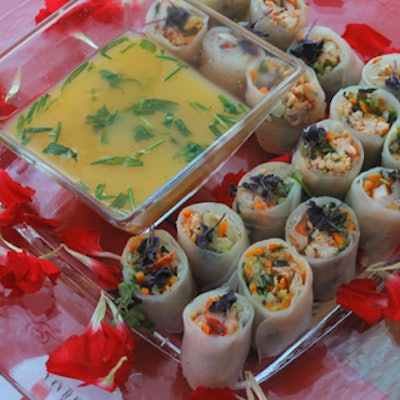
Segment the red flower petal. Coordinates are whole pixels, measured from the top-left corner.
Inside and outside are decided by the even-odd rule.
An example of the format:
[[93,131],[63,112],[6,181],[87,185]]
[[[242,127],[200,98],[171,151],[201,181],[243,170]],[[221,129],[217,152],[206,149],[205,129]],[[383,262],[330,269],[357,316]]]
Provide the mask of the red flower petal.
[[212,388],[200,387],[193,391],[189,399],[190,400],[238,400],[231,388],[226,387],[222,388]]
[[376,282],[370,279],[354,279],[349,284],[345,284],[340,287],[337,293],[337,303],[346,308],[351,310],[369,324],[374,324],[380,321],[384,316],[385,309],[387,306],[388,299],[387,294],[377,291],[377,286]]
[[0,194],[0,201],[3,205],[7,205],[17,203],[30,203],[34,194],[35,194],[35,190],[29,187],[24,187],[20,184],[11,178],[7,171],[0,169],[0,185],[1,189]]
[[64,230],[58,232],[58,236],[63,242],[66,246],[80,253],[88,255],[95,256],[104,251],[100,244],[100,239],[101,233],[93,228],[85,227],[78,227]]
[[18,293],[32,293],[41,289],[46,278],[49,278],[54,285],[61,271],[58,268],[48,260],[41,259],[33,255],[28,253],[24,250],[20,252],[9,250],[2,265],[0,267],[0,283],[6,288]]
[[[48,372],[84,381],[81,385],[87,385],[92,384],[112,392],[116,387],[121,386],[126,382],[129,377],[134,361],[134,340],[131,332],[128,338],[126,329],[122,332],[118,327],[112,327],[104,322],[102,322],[99,329],[95,331],[88,329],[81,335],[73,335],[68,339],[51,354],[46,364]],[[126,360],[122,364],[115,374],[111,383],[105,383],[104,379],[119,362],[123,356]]]
[[384,53],[387,48],[391,45],[391,40],[366,24],[360,23],[349,23],[346,27],[342,36],[354,50],[358,52],[365,62],[376,56]]
[[388,298],[388,304],[385,310],[385,317],[389,320],[395,320],[400,322],[400,275],[392,273],[387,278],[385,282]]

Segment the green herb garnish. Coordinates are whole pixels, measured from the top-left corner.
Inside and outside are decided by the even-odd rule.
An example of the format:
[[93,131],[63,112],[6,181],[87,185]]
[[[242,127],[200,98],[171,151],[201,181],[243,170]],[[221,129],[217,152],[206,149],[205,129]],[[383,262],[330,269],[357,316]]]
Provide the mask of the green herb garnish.
[[179,120],[175,120],[175,124],[178,129],[180,133],[186,137],[187,137],[193,134],[192,133],[188,128],[185,123],[182,119],[177,119]]
[[137,80],[133,78],[127,78],[122,74],[113,72],[108,70],[102,69],[101,71],[100,69],[100,74],[101,78],[107,80],[110,86],[111,87],[116,88],[120,88],[120,83],[128,81],[133,82],[138,84],[141,86],[140,82]]
[[174,159],[182,156],[185,157],[186,162],[190,162],[203,152],[207,147],[199,144],[194,143],[189,141],[181,150],[174,155]]

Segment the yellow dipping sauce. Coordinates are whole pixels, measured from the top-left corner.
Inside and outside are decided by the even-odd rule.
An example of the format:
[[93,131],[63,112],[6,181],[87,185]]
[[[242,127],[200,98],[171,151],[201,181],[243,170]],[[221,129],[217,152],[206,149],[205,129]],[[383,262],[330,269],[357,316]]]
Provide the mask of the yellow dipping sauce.
[[79,185],[116,213],[122,215],[128,214],[160,188],[245,114],[247,110],[234,98],[201,75],[193,68],[168,53],[162,48],[139,35],[127,35],[113,42],[107,49],[79,67],[62,82],[35,102],[29,109],[8,124],[6,131],[17,137],[21,144],[33,154],[73,182]]

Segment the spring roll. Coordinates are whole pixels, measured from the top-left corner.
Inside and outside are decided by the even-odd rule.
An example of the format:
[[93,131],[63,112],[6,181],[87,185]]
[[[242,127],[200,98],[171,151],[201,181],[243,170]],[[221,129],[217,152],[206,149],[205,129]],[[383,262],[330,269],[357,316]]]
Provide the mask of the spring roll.
[[314,196],[320,196],[325,195],[343,199],[348,191],[353,180],[360,172],[363,164],[364,157],[364,153],[362,145],[358,138],[354,137],[341,121],[330,119],[324,119],[306,128],[303,132],[299,142],[293,154],[291,163],[300,176],[303,182]]
[[325,92],[328,102],[339,89],[352,85],[357,85],[360,81],[364,63],[346,41],[338,34],[328,27],[319,25],[315,25],[310,28],[304,28],[300,30],[295,39],[288,48],[288,52],[304,61],[309,66],[314,70],[321,85]]
[[275,46],[285,51],[295,38],[297,33],[303,28],[308,25],[308,4],[303,0],[250,0],[249,18],[251,23],[255,24],[256,30],[266,33],[266,40]]
[[[267,117],[255,131],[256,138],[262,149],[271,154],[281,155],[291,151],[294,149],[301,135],[303,129],[324,117],[326,108],[325,94],[314,72],[311,68],[307,67],[305,74],[301,77],[293,87],[278,103]],[[262,97],[254,95],[254,87],[249,86],[247,93],[247,98],[250,106],[254,106]],[[260,86],[259,91],[265,95],[265,89]]]
[[209,29],[203,40],[200,61],[199,69],[203,74],[241,99],[244,99],[246,84],[246,73],[247,69],[252,63],[261,58],[264,54],[261,48],[247,40],[239,33],[225,26],[219,26]]
[[224,284],[232,284],[231,288],[235,288],[236,283],[230,279],[235,271],[237,262],[245,248],[249,245],[249,241],[245,226],[241,218],[234,210],[222,203],[204,202],[185,206],[178,215],[176,224],[177,228],[177,238],[178,242],[187,255],[192,272],[199,287],[205,289],[215,288]]
[[392,126],[384,141],[381,157],[381,163],[383,167],[395,169],[400,169],[400,121],[392,125]]
[[187,3],[179,0],[160,0],[153,3],[147,13],[145,31],[149,38],[153,39],[182,60],[193,64],[197,64],[202,41],[204,36],[207,31],[209,18],[208,15],[196,9]]
[[301,203],[302,189],[298,181],[294,179],[293,175],[295,171],[293,167],[288,163],[280,162],[268,162],[257,166],[242,177],[238,184],[236,194],[232,207],[242,218],[249,233],[249,239],[251,243],[265,239],[279,237],[283,239],[285,230],[285,223],[287,218],[295,207]]
[[219,288],[214,290],[202,293],[187,305],[183,313],[184,329],[180,356],[183,374],[193,390],[201,386],[212,388],[228,387],[232,388],[243,371],[243,366],[250,348],[252,327],[254,316],[254,309],[250,302],[244,297],[225,288]]
[[399,120],[400,114],[400,102],[391,94],[383,89],[369,86],[355,85],[339,90],[332,99],[329,114],[330,118],[339,120],[343,122],[354,136],[360,140],[364,149],[364,158],[363,171],[381,164],[381,154],[384,140],[392,125]]
[[368,61],[365,65],[362,71],[362,75],[360,83],[362,85],[368,85],[378,87],[388,91],[400,100],[400,53],[395,52],[375,57]]
[[195,286],[186,254],[172,236],[166,230],[152,230],[148,233],[130,237],[123,250],[121,263],[124,282],[133,283],[135,296],[142,302],[136,306],[160,329],[173,333],[183,332],[183,325],[181,315],[185,306],[190,302],[195,293]]
[[261,241],[254,243],[245,251],[240,260],[238,268],[239,278],[239,292],[249,299],[255,310],[252,344],[257,351],[260,360],[269,357],[274,357],[284,350],[306,331],[311,322],[313,301],[312,284],[313,277],[311,268],[305,258],[301,256],[282,239],[275,238]]
[[338,199],[328,196],[323,196],[311,198],[299,205],[288,218],[286,225],[286,239],[307,261],[313,270],[313,291],[315,300],[324,301],[334,297],[338,288],[344,283],[347,283],[356,276],[356,260],[360,235],[360,229],[356,214],[349,206]]
[[346,197],[345,200],[354,210],[358,218],[360,225],[361,234],[360,241],[360,258],[362,266],[367,266],[383,260],[390,255],[399,243],[400,223],[400,171],[379,166],[363,172],[354,180]]

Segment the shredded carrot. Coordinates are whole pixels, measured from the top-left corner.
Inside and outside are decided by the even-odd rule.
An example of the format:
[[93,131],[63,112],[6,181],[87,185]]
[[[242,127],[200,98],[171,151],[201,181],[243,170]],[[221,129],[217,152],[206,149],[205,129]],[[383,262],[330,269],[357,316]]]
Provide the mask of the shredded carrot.
[[365,180],[363,184],[363,188],[365,192],[372,190],[374,187],[374,185],[372,181],[370,180]]
[[176,249],[175,247],[172,251],[163,257],[159,259],[154,262],[153,267],[156,268],[160,266],[164,265],[173,261],[174,256],[176,253]]
[[246,252],[245,257],[248,258],[249,258],[255,255],[259,255],[263,254],[266,248],[265,246],[257,246],[259,247],[255,247]]
[[262,86],[264,87],[259,88],[259,91],[263,94],[265,94],[269,92],[269,90],[266,86]]
[[139,244],[139,240],[134,240],[130,245],[130,249],[131,251],[135,251],[137,248]]
[[144,273],[140,271],[139,271],[135,273],[135,278],[136,282],[140,283],[143,282],[144,278]]
[[189,209],[184,209],[182,213],[185,218],[188,218],[192,216],[192,211]]
[[205,334],[210,335],[211,333],[211,327],[209,325],[205,324],[203,324],[202,329],[202,330]]
[[286,289],[288,287],[286,279],[283,277],[282,276],[278,283],[278,289],[281,290]]
[[146,295],[150,295],[150,291],[149,288],[145,287],[142,287],[140,290],[141,294]]
[[280,245],[280,244],[275,243],[271,243],[269,246],[269,250],[272,252],[281,246]]
[[255,82],[257,78],[257,72],[255,68],[250,68],[248,71],[250,78],[253,83],[255,83]]
[[227,220],[223,220],[219,225],[219,228],[218,233],[220,237],[225,237],[227,234],[228,227],[228,223]]
[[255,293],[257,290],[257,286],[256,284],[252,282],[251,284],[250,282],[249,289],[250,293]]
[[264,203],[266,202],[259,201],[255,201],[253,204],[254,209],[263,210],[267,208],[266,204]]
[[295,230],[296,232],[303,236],[307,236],[308,235],[308,231],[306,225],[307,224],[303,221],[301,221],[296,225]]
[[333,234],[333,238],[338,247],[340,247],[343,242],[345,238],[344,234],[340,232],[334,232]]
[[327,131],[327,135],[326,138],[328,142],[330,142],[334,140],[335,138],[335,137],[331,131]]
[[248,281],[252,278],[252,273],[253,271],[252,266],[248,265],[250,264],[245,264],[243,268],[243,273],[245,277]]
[[272,261],[268,259],[266,259],[264,263],[264,267],[265,269],[269,269],[272,268]]

